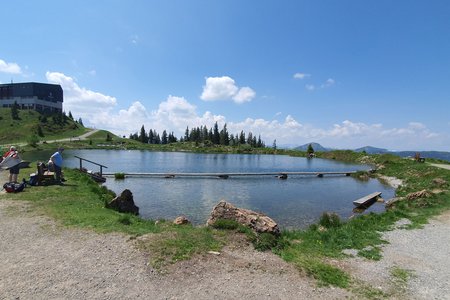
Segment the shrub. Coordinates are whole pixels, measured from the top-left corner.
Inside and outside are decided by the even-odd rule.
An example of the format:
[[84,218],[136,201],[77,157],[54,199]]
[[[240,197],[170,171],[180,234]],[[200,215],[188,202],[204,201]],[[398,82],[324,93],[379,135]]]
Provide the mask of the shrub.
[[343,224],[342,223],[339,217],[336,213],[332,212],[327,212],[323,213],[319,221],[319,224],[326,228],[336,228],[341,226]]
[[116,179],[120,180],[125,179],[125,174],[123,173],[115,173],[114,175],[115,179]]
[[225,230],[235,230],[239,228],[239,223],[233,220],[219,219],[212,225],[213,228]]

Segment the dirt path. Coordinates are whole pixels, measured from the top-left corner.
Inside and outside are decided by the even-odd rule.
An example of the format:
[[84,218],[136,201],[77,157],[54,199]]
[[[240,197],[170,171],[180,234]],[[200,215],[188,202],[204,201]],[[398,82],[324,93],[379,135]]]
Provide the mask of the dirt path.
[[29,205],[21,201],[12,201],[2,200],[0,195],[0,293],[0,299],[172,299],[332,299],[349,297],[349,292],[343,290],[330,288],[317,288],[315,282],[284,262],[278,257],[270,253],[255,252],[249,244],[234,248],[228,247],[219,255],[208,255],[174,265],[168,269],[166,274],[160,274],[147,265],[147,259],[133,245],[129,238],[119,234],[97,234],[90,231],[61,228],[46,217],[37,215],[31,211]]
[[441,168],[445,169],[450,170],[450,164],[438,164],[430,163],[430,165],[440,168]]

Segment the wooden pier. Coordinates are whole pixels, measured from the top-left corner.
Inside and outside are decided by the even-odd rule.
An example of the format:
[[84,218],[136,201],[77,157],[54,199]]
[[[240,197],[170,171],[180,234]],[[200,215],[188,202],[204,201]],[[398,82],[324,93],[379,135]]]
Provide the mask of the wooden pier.
[[[340,172],[261,172],[239,173],[178,173],[174,172],[162,173],[124,173],[125,177],[159,177],[164,178],[187,177],[214,177],[223,179],[227,179],[230,177],[257,176],[273,176],[282,179],[286,179],[290,176],[315,176],[317,177],[343,175],[348,176],[357,172],[355,171],[344,171]],[[103,176],[114,176],[114,173],[103,173]]]
[[382,193],[380,192],[375,192],[373,193],[368,195],[352,202],[357,207],[368,207],[372,205],[378,199]]

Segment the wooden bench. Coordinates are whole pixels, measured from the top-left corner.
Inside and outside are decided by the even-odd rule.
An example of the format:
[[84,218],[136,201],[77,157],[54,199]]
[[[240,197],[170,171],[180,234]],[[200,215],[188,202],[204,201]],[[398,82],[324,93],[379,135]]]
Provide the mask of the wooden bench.
[[37,184],[39,185],[43,185],[50,184],[55,182],[55,173],[48,170],[48,167],[42,162],[38,162],[37,167]]
[[358,207],[367,207],[373,204],[378,198],[382,193],[380,192],[375,192],[373,193],[361,198],[354,201],[353,202],[354,205]]

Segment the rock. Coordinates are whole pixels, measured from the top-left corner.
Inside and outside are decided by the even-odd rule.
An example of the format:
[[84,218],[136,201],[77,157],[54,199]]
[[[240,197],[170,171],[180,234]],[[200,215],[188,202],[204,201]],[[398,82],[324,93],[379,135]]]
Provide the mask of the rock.
[[121,195],[115,198],[110,202],[106,205],[106,207],[124,213],[131,213],[137,215],[139,214],[139,207],[136,206],[133,199],[133,196],[130,190],[126,189],[121,193]]
[[213,209],[209,218],[206,225],[210,226],[213,225],[216,221],[222,219],[229,220],[233,220],[243,225],[251,228],[254,232],[259,233],[269,233],[279,235],[280,231],[276,222],[266,215],[249,210],[236,207],[229,203],[223,200],[221,200]]
[[431,196],[431,193],[424,189],[420,191],[411,193],[406,196],[407,199],[409,200],[413,200],[421,198],[427,198]]
[[187,219],[187,218],[183,216],[180,216],[176,218],[173,222],[173,224],[178,225],[184,225],[192,223]]
[[447,181],[441,178],[434,178],[436,179],[432,179],[434,180],[432,181],[435,186],[441,187],[446,185],[447,183]]

